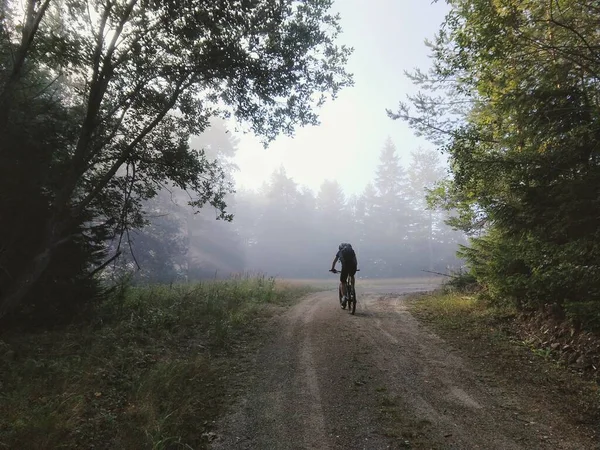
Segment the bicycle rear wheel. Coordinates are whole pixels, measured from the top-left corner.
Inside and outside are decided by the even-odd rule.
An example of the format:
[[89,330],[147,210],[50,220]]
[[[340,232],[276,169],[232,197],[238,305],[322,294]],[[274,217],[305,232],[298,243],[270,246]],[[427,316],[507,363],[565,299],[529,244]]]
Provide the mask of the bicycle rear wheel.
[[355,314],[356,306],[356,295],[354,287],[350,284],[349,290],[350,296],[349,294],[348,306],[349,312],[354,315]]

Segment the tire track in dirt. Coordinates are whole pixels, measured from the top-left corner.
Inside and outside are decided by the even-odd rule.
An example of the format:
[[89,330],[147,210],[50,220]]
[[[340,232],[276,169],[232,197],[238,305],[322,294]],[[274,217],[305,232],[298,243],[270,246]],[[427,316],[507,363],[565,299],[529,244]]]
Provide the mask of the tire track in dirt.
[[374,435],[377,423],[375,398],[365,401],[360,392],[364,375],[368,370],[368,365],[359,363],[355,353],[368,352],[363,343],[358,347],[354,341],[356,319],[340,309],[334,292],[325,292],[310,296],[278,319],[271,339],[255,357],[257,372],[250,383],[250,390],[233,412],[222,421],[218,433],[220,437],[211,447],[215,449],[321,449],[388,448],[387,440]]
[[[386,296],[368,295],[363,302],[365,313],[375,325],[366,335],[375,351],[373,360],[376,366],[386,375],[388,392],[397,400],[399,410],[411,412],[402,416],[410,417],[405,426],[409,432],[412,426],[420,437],[415,444],[422,443],[423,448],[476,449],[566,449],[598,448],[597,443],[580,435],[577,430],[567,429],[560,417],[555,417],[552,411],[542,411],[535,405],[530,405],[527,398],[509,393],[497,386],[492,386],[482,380],[456,352],[440,338],[426,329],[409,313],[402,296]],[[398,421],[402,428],[402,417]]]
[[407,438],[402,444],[422,444],[426,441],[434,448],[480,448],[517,449],[521,446],[498,430],[496,421],[487,422],[482,419],[482,399],[472,391],[473,384],[469,382],[460,387],[446,376],[451,372],[456,379],[467,381],[473,375],[464,368],[461,360],[440,347],[442,341],[421,328],[404,307],[393,298],[370,296],[364,302],[366,315],[373,318],[374,327],[365,336],[376,351],[373,355],[374,364],[386,375],[386,386],[389,397],[393,398],[398,410],[411,413],[402,413],[396,424]]
[[256,373],[248,381],[248,391],[231,413],[222,420],[217,431],[219,439],[212,444],[213,449],[373,449],[407,448],[472,449],[597,449],[595,442],[562,424],[562,418],[531,404],[516,391],[507,392],[473,370],[460,354],[417,322],[409,312],[401,295],[363,292],[359,290],[359,301],[355,317],[340,309],[335,290],[311,295],[274,321],[270,339],[255,356]]
[[307,324],[311,324],[315,311],[318,306],[318,302],[313,302],[309,311],[306,311],[303,316],[303,340],[301,348],[300,361],[300,371],[301,377],[304,383],[304,391],[307,395],[307,407],[306,418],[309,423],[304,428],[304,441],[307,448],[319,448],[327,440],[325,432],[325,421],[322,407],[319,383],[313,356],[313,347]]
[[255,357],[255,363],[258,369],[249,384],[252,390],[239,404],[237,410],[224,420],[221,426],[228,431],[221,433],[223,438],[213,444],[214,449],[240,449],[271,448],[275,449],[310,448],[320,448],[324,440],[324,422],[320,399],[319,386],[313,360],[313,352],[306,329],[306,324],[311,321],[314,313],[319,304],[319,296],[311,296],[293,308],[281,318],[275,326],[279,331],[271,333],[271,339]]

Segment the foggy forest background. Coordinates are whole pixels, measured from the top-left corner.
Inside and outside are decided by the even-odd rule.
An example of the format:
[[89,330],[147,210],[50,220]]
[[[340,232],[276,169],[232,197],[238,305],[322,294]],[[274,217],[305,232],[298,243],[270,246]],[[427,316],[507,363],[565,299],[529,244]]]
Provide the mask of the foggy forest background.
[[[233,215],[233,221],[219,220],[219,212],[209,206],[197,213],[188,205],[189,197],[183,190],[164,185],[158,196],[144,203],[147,225],[139,230],[131,230],[111,242],[111,253],[121,255],[103,275],[117,278],[129,275],[134,282],[172,282],[225,277],[238,273],[247,272],[294,278],[320,278],[329,276],[327,271],[340,242],[351,242],[357,253],[362,278],[425,276],[430,271],[446,273],[457,269],[461,265],[456,255],[458,244],[466,243],[464,235],[445,224],[448,213],[428,208],[426,193],[447,176],[445,166],[437,151],[415,148],[409,160],[401,161],[394,142],[388,138],[371,151],[379,154],[379,163],[371,181],[359,195],[347,195],[336,180],[324,180],[317,193],[297,183],[281,167],[257,190],[239,189],[226,196],[227,212]],[[238,147],[237,139],[229,132],[225,121],[216,118],[204,134],[191,138],[191,148],[204,149],[208,159],[217,159],[225,172],[224,183],[233,187],[236,167],[233,161]]]

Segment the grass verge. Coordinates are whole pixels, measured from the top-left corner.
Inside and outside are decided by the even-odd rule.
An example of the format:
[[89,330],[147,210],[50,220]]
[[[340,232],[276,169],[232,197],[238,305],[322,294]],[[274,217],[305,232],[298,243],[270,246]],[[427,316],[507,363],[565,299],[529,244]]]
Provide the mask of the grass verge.
[[100,307],[94,323],[74,326],[64,330],[31,334],[7,334],[0,336],[0,448],[21,449],[140,449],[204,449],[210,439],[212,425],[242,381],[251,358],[250,347],[259,345],[260,329],[266,318],[279,308],[290,304],[310,290],[307,286],[280,284],[271,279],[256,277],[187,285],[157,286],[138,288],[125,288]]
[[484,381],[499,385],[511,390],[517,389],[544,408],[562,411],[568,417],[572,417],[574,426],[581,424],[596,426],[600,417],[600,397],[597,383],[581,373],[569,370],[546,352],[532,346],[530,341],[523,337],[527,335],[530,324],[522,320],[514,310],[502,309],[492,306],[472,295],[455,292],[439,292],[412,296],[409,302],[409,307],[413,315],[436,331],[439,335],[468,357]]

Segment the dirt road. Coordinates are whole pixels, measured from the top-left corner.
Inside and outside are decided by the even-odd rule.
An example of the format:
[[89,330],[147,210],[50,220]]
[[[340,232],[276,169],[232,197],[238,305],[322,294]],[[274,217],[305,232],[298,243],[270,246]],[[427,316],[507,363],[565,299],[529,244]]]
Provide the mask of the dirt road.
[[530,402],[518,389],[506,389],[471,369],[468,359],[417,322],[407,310],[402,294],[420,287],[406,288],[388,294],[383,290],[358,291],[359,301],[355,317],[341,310],[334,291],[322,292],[308,297],[277,320],[277,333],[256,355],[257,372],[250,381],[251,388],[234,411],[220,423],[213,449],[383,449],[406,448],[471,449],[595,449],[600,447],[585,431],[566,425],[561,417]]

